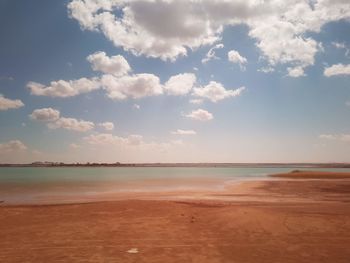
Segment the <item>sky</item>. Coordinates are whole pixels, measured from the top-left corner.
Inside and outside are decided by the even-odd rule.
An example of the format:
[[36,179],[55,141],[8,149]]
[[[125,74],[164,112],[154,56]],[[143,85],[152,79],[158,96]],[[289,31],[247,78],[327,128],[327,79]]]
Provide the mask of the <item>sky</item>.
[[124,0],[69,0],[61,1],[31,0],[23,1],[1,0],[0,8],[0,163],[25,163],[37,161],[78,162],[341,162],[350,162],[350,4],[348,0]]

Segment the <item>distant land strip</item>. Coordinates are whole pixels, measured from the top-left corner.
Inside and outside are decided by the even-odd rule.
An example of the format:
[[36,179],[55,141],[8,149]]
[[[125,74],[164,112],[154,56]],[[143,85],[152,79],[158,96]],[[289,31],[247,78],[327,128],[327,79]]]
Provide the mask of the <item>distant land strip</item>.
[[122,163],[118,162],[112,163],[98,163],[94,162],[80,163],[74,163],[52,162],[32,162],[34,163],[22,164],[10,164],[0,163],[0,167],[210,167],[223,167],[221,168],[229,167],[233,168],[246,167],[252,168],[253,167],[262,168],[266,167],[267,168],[327,168],[350,168],[350,163]]

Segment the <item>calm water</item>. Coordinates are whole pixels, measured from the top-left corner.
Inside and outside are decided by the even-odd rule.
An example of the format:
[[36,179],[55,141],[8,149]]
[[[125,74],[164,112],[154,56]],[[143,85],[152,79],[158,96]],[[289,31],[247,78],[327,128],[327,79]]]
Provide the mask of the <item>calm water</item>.
[[[184,168],[180,167],[174,168],[146,168],[142,167],[138,168],[108,168],[104,167],[100,168],[34,168],[0,168],[0,200],[6,203],[17,202],[30,202],[41,199],[49,199],[55,197],[83,196],[102,195],[125,192],[169,191],[176,190],[207,189],[220,189],[227,183],[238,182],[244,180],[266,179],[269,174],[288,172],[295,169],[295,167],[285,168],[251,168],[247,167],[241,168]],[[350,169],[301,168],[304,170],[335,171],[342,172],[350,172]]]

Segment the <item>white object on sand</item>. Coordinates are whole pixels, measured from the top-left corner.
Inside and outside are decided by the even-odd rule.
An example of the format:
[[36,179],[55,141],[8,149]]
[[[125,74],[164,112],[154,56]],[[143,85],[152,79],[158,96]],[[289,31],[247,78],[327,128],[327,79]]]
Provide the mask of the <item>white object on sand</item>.
[[128,250],[127,253],[135,254],[139,252],[137,248],[132,248]]

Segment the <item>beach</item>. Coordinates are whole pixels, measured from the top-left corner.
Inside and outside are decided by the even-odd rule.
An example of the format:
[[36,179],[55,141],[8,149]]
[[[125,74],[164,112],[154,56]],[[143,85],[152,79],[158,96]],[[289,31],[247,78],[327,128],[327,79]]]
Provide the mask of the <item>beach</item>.
[[0,204],[0,262],[198,262],[202,263],[225,262],[349,262],[350,252],[350,174],[331,174],[308,172],[303,174],[296,173],[282,174],[269,180],[248,181],[226,187],[224,191],[189,191],[166,193],[141,193],[125,195],[109,201],[93,200],[84,203],[13,205]]

